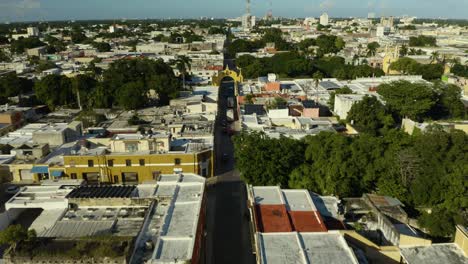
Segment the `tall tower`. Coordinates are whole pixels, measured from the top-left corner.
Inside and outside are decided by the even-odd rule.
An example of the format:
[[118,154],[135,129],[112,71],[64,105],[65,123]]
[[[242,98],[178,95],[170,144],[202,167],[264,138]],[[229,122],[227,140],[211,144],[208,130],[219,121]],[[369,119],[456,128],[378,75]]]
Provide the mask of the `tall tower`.
[[246,13],[242,18],[242,28],[243,26],[244,30],[248,30],[252,28],[253,27],[252,23],[252,19],[250,5],[250,0],[246,0]]

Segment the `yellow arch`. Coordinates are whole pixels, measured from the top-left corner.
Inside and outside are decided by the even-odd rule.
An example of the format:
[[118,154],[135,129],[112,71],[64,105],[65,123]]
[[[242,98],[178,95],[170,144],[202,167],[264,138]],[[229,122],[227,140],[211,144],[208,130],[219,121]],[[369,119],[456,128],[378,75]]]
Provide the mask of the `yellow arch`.
[[236,87],[238,83],[242,83],[244,80],[242,73],[242,72],[237,73],[236,71],[230,70],[228,66],[226,66],[226,69],[221,71],[220,71],[212,77],[212,84],[216,86],[220,86],[223,78],[228,76],[232,78],[236,84]]

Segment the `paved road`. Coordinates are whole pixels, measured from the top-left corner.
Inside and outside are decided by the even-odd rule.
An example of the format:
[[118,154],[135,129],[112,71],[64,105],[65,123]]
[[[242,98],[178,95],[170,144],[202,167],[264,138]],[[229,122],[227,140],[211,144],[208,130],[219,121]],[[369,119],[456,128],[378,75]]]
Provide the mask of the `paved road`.
[[[226,100],[223,89],[232,88],[234,84],[231,82],[225,82],[221,85],[218,112],[218,119],[215,130],[215,153],[216,157],[215,170],[216,177],[208,186],[207,190],[208,194],[207,214],[206,261],[207,264],[219,264],[240,263],[244,264],[255,263],[255,259],[252,253],[250,238],[249,223],[247,215],[245,185],[240,179],[238,172],[234,170],[233,145],[229,136],[222,131],[221,121],[225,119],[226,111]],[[228,154],[228,160],[224,162],[222,158],[223,154]]]

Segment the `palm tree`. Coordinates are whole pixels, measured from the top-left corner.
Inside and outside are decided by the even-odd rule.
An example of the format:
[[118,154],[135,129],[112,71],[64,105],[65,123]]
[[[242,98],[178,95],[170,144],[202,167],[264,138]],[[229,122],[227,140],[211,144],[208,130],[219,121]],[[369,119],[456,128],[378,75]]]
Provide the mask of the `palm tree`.
[[[316,103],[318,103],[318,86],[319,84],[322,80],[324,76],[323,75],[320,71],[318,71],[314,73],[312,77],[314,81],[316,93]],[[306,92],[306,96],[307,98],[307,94]]]
[[380,46],[377,42],[372,42],[367,45],[367,56],[375,56],[375,53],[376,55],[377,50]]
[[183,84],[183,88],[185,91],[185,79],[187,72],[191,70],[191,61],[192,61],[189,57],[182,55],[183,56],[178,56],[176,60],[172,61],[172,62],[175,66],[179,72],[182,76]]
[[440,55],[437,51],[433,51],[435,52],[432,52],[430,57],[431,61],[432,64],[435,60],[437,62],[439,61],[439,57]]

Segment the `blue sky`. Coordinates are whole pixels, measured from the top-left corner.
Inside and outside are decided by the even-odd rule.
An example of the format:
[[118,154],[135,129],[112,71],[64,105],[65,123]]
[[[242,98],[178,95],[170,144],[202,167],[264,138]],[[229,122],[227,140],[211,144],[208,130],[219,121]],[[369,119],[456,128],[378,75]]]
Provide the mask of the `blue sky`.
[[[201,16],[214,17],[236,17],[242,14],[245,8],[245,0],[0,0],[0,21],[63,20],[96,19],[129,18],[196,18]],[[422,17],[461,18],[468,19],[468,0],[251,0],[252,4],[252,14],[263,17],[269,8],[269,1],[273,4],[273,14],[277,16],[296,17],[317,16],[326,10],[333,17],[366,16],[368,12],[373,12],[377,15],[393,16],[406,15]]]

